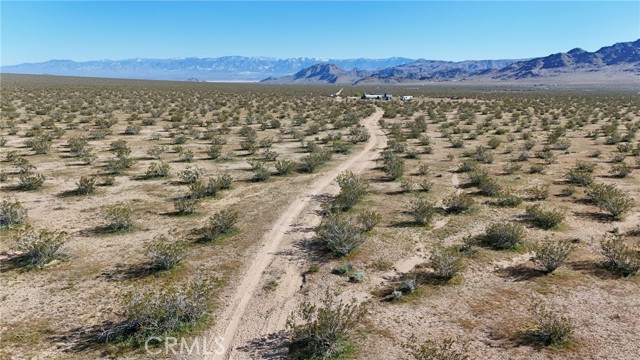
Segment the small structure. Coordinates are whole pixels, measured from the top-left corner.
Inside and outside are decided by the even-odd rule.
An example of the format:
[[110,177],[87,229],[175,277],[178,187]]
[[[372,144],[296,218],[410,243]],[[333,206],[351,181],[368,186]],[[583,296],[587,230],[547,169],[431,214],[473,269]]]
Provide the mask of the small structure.
[[402,97],[401,95],[400,100],[405,101],[411,101],[413,98],[413,96],[407,95],[403,96]]
[[394,95],[385,93],[383,94],[368,94],[364,93],[361,97],[361,99],[374,100],[390,100],[394,97],[392,96]]

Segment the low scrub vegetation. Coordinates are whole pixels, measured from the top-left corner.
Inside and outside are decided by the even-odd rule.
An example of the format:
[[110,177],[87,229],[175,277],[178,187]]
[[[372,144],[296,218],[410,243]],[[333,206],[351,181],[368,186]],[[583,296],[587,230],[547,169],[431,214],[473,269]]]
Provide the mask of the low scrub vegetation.
[[601,242],[601,250],[606,259],[604,265],[612,271],[623,276],[634,276],[640,269],[640,252],[627,246],[622,235],[612,235],[610,236],[606,236]]
[[367,193],[368,183],[360,177],[349,171],[345,171],[338,176],[336,180],[340,187],[340,192],[333,203],[341,210],[345,211],[350,209]]
[[495,249],[499,250],[512,249],[521,244],[525,238],[526,232],[523,226],[516,223],[500,222],[502,223],[494,223],[487,228],[481,239],[483,243]]
[[559,210],[555,209],[543,209],[540,205],[537,204],[526,207],[526,217],[529,222],[538,227],[544,229],[550,229],[558,227],[564,220],[565,216],[563,212]]
[[588,188],[587,195],[592,202],[601,209],[608,212],[614,220],[621,220],[623,215],[632,209],[635,205],[634,200],[624,191],[611,184],[594,184]]
[[238,212],[230,210],[221,210],[212,216],[208,219],[205,225],[202,229],[203,237],[205,241],[214,241],[220,236],[231,232],[238,221]]
[[533,260],[540,265],[545,273],[551,273],[564,263],[574,249],[574,245],[567,241],[547,240],[533,246],[534,259]]
[[328,252],[336,256],[345,256],[362,244],[366,239],[362,233],[363,229],[356,224],[350,217],[342,216],[334,214],[330,214],[323,219],[321,223],[316,229],[317,238],[321,247]]
[[25,223],[27,215],[27,211],[18,200],[12,201],[7,200],[3,200],[0,204],[0,229],[4,229],[12,226]]
[[21,253],[21,262],[30,266],[42,267],[49,262],[55,259],[63,259],[65,256],[60,249],[68,240],[68,234],[62,231],[45,229],[37,230],[30,227],[26,227],[17,234],[16,250]]

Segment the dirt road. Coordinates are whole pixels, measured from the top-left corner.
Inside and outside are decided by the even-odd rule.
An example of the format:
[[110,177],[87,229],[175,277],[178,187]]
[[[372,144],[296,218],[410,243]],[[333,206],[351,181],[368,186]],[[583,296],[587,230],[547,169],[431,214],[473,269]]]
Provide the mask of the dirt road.
[[304,251],[298,244],[314,235],[312,229],[322,220],[318,212],[321,205],[321,198],[338,193],[339,187],[333,182],[337,175],[346,170],[357,173],[373,166],[380,150],[386,146],[386,137],[377,124],[383,113],[382,109],[376,109],[375,113],[363,120],[363,125],[368,129],[371,136],[363,149],[353,154],[343,162],[320,177],[303,193],[297,197],[264,237],[262,245],[239,284],[235,294],[221,314],[209,338],[222,337],[221,345],[227,350],[224,355],[209,357],[213,359],[253,359],[267,357],[273,351],[266,342],[268,337],[285,328],[287,317],[298,305],[294,295],[301,287],[303,280],[302,275],[304,271],[302,267]]

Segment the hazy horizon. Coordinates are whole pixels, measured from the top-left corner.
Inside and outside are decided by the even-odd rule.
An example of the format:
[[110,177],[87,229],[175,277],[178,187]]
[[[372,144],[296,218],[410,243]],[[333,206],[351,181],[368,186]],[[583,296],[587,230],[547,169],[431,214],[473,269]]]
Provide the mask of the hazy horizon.
[[530,58],[569,50],[576,47],[591,51],[619,42],[633,41],[640,38],[640,2],[631,1],[513,2],[146,2],[30,2],[2,1],[2,46],[1,65],[44,62],[53,59],[74,61],[140,59],[210,58],[228,56],[269,57],[282,59],[300,57],[342,59],[404,57],[408,58],[451,61]]

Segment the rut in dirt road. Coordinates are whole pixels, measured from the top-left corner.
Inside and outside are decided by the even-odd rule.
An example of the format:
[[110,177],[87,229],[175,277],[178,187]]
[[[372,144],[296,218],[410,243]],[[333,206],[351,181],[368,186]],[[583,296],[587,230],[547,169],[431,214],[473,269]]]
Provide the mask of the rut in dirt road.
[[[274,224],[270,231],[264,235],[262,245],[242,279],[233,297],[219,319],[217,325],[211,333],[212,337],[222,337],[221,345],[226,349],[226,354],[212,357],[216,359],[230,359],[255,358],[255,354],[250,356],[237,350],[248,342],[284,328],[288,316],[295,304],[292,300],[294,294],[299,290],[302,280],[298,267],[286,259],[274,260],[274,256],[281,251],[281,245],[291,246],[291,241],[296,235],[292,234],[292,230],[299,227],[312,228],[319,222],[319,216],[314,212],[309,210],[313,200],[321,195],[337,193],[337,185],[332,184],[337,175],[346,170],[357,173],[362,171],[378,157],[379,150],[386,145],[386,137],[377,124],[383,113],[382,109],[376,108],[376,112],[361,122],[369,132],[370,137],[364,148],[321,176],[303,193],[297,197]],[[267,269],[281,273],[277,288],[268,303],[255,301],[256,292]],[[313,205],[319,208],[319,203]]]

